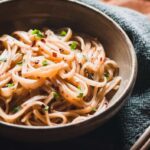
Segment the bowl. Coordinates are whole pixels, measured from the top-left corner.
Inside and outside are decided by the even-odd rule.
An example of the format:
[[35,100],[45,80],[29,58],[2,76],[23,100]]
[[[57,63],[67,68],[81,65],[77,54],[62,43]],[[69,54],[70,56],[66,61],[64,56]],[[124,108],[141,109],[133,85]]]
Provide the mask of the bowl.
[[120,72],[120,76],[122,77],[122,81],[119,89],[116,93],[111,99],[107,109],[103,112],[97,113],[91,117],[84,121],[77,123],[60,126],[52,127],[47,126],[41,127],[33,127],[11,124],[6,123],[0,121],[0,133],[10,138],[18,140],[31,141],[47,141],[67,139],[73,137],[81,135],[90,131],[101,125],[117,113],[131,94],[136,79],[137,71],[137,61],[135,52],[133,47],[128,37],[121,27],[110,18],[100,11],[88,5],[78,1],[64,0],[35,0],[37,1],[29,0],[5,0],[0,2],[0,34],[8,33],[8,34],[16,30],[27,30],[33,28],[38,28],[47,27],[51,28],[70,27],[75,31],[85,33],[91,36],[97,37],[103,45],[106,51],[108,57],[112,58],[119,64]]

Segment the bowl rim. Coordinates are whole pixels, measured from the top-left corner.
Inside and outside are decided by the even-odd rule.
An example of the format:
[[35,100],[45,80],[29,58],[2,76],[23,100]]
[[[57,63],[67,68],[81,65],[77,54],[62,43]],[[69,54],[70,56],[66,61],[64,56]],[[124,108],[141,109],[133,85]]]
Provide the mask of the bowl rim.
[[[64,0],[68,2],[68,3],[72,3],[72,5],[78,5],[83,7],[86,9],[87,9],[91,10],[100,15],[106,19],[114,26],[115,26],[125,40],[128,45],[130,54],[131,56],[131,74],[128,83],[125,88],[123,92],[123,93],[118,96],[116,101],[109,106],[106,110],[99,113],[97,113],[93,115],[82,121],[75,123],[69,123],[64,125],[52,126],[53,127],[47,126],[30,126],[14,124],[9,123],[2,121],[0,121],[0,125],[2,125],[8,127],[16,128],[20,129],[35,130],[42,130],[49,129],[47,130],[62,129],[67,128],[73,126],[77,126],[83,123],[83,124],[88,121],[90,121],[97,118],[98,117],[103,116],[117,106],[118,108],[120,103],[121,106],[125,101],[124,99],[129,92],[130,94],[130,92],[133,88],[136,80],[137,74],[138,69],[136,52],[135,51],[132,43],[128,36],[118,23],[113,20],[113,19],[103,12],[97,8],[94,7],[86,3],[76,0]],[[16,0],[2,0],[1,2],[0,0],[0,5],[4,3],[12,2],[13,1],[18,1]]]

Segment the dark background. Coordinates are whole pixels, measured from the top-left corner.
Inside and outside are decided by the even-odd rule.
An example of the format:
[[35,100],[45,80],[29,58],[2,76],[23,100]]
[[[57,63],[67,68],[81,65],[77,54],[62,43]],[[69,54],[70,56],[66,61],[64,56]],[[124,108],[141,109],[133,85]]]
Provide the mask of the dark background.
[[87,134],[86,134],[83,136],[71,139],[64,141],[55,142],[43,143],[32,143],[20,142],[14,141],[10,139],[7,139],[3,137],[0,138],[0,149],[3,147],[4,150],[52,150],[85,150],[83,149],[90,150],[119,150],[123,149],[123,143],[122,139],[123,133],[120,126],[119,119],[119,112],[118,115],[117,115],[108,122],[106,123],[102,126]]

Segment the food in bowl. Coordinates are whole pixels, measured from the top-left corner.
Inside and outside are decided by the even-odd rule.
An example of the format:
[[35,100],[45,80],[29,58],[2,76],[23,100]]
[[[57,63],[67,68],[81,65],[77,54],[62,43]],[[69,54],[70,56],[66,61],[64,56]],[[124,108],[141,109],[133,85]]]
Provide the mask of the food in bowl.
[[1,44],[0,65],[0,120],[5,122],[22,125],[33,126],[55,126],[78,122],[87,118],[97,112],[103,111],[106,109],[109,102],[108,94],[114,90],[118,90],[122,78],[119,75],[119,68],[116,62],[107,57],[106,56],[103,46],[97,39],[87,36],[74,33],[70,28],[63,28],[56,31],[55,32],[49,29],[45,29],[42,31],[36,29],[27,31],[16,31],[11,35],[3,35],[0,39]]

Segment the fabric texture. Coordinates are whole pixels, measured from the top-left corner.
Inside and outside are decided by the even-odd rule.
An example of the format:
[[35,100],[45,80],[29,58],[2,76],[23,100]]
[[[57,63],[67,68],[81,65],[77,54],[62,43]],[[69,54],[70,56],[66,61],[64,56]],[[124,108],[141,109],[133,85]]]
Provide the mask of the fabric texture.
[[143,15],[129,9],[113,6],[109,6],[101,3],[95,0],[82,0],[80,1],[85,2],[97,8],[105,13],[116,21],[125,31],[128,35],[132,42],[136,51],[137,56],[138,60],[138,75],[135,87],[133,93],[131,97],[126,103],[122,110],[119,113],[118,118],[120,121],[120,126],[122,130],[122,138],[124,144],[122,148],[127,149],[133,144],[138,137],[139,136],[143,133],[144,129],[150,125],[150,66],[149,68],[150,60],[150,21]]

